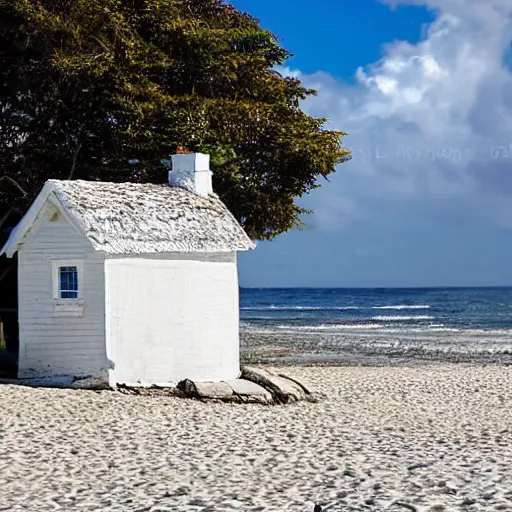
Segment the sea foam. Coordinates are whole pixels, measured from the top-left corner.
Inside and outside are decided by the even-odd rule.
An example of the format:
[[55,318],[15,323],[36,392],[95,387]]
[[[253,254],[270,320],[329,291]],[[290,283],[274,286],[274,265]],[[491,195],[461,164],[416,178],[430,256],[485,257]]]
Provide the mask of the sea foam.
[[385,316],[380,315],[372,317],[372,320],[381,321],[419,321],[430,320],[435,319],[435,317],[426,315],[408,316]]
[[432,307],[429,305],[392,305],[388,306],[375,306],[370,309],[383,310],[412,310],[425,309],[429,309]]

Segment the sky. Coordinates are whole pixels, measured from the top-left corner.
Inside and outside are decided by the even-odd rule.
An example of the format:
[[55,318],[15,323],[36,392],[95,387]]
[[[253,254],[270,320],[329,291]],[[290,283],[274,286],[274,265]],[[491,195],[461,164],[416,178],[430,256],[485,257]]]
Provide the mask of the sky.
[[272,31],[293,55],[280,72],[300,78],[306,87],[317,89],[319,95],[302,102],[302,109],[311,115],[330,118],[329,127],[348,132],[343,144],[353,150],[353,160],[340,166],[323,186],[298,202],[316,213],[303,218],[309,229],[287,233],[239,257],[241,287],[407,287],[430,286],[512,286],[512,4],[511,0],[316,0],[313,4],[304,0],[231,0],[234,5],[261,20],[261,26]]

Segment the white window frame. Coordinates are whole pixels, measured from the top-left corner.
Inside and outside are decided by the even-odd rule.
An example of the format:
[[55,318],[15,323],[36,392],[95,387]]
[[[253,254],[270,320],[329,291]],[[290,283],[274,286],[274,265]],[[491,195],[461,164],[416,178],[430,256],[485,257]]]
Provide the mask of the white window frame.
[[[82,260],[54,260],[52,263],[52,286],[53,298],[63,303],[70,303],[79,301],[83,299],[83,292],[84,266]],[[60,267],[76,267],[78,275],[78,289],[77,298],[60,298]]]

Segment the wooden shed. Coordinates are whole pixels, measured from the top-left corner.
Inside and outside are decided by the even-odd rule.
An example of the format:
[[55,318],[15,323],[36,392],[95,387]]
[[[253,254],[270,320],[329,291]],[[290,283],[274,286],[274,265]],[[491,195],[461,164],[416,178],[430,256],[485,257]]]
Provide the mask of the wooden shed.
[[185,378],[203,381],[234,379],[239,373],[239,309],[237,265],[237,252],[251,249],[255,246],[226,207],[212,191],[212,181],[208,155],[198,154],[173,155],[168,185],[49,180],[0,252],[12,257],[17,251],[19,263],[19,353],[18,374],[19,378],[60,376],[89,377],[105,380],[111,385],[172,385]]

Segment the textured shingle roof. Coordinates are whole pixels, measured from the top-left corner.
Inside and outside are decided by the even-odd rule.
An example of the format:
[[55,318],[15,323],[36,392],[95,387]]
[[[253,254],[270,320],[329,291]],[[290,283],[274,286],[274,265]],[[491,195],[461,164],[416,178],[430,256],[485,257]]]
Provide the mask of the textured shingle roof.
[[[41,194],[46,190],[47,198],[53,193],[64,210],[90,241],[96,250],[112,254],[137,254],[163,252],[219,252],[242,251],[254,248],[253,244],[234,217],[216,195],[201,197],[181,188],[167,185],[99,182],[78,180],[70,181],[49,180]],[[23,237],[25,233],[15,233],[16,238]]]

